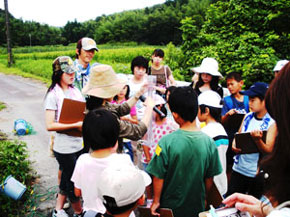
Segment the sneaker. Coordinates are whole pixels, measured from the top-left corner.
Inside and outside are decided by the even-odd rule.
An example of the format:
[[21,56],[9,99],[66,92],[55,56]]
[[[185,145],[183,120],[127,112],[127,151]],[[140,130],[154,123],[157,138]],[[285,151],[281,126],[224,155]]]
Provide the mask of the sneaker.
[[74,213],[73,216],[74,217],[82,217],[84,213],[82,212],[79,214]]
[[66,201],[64,204],[63,209],[68,210],[66,209],[70,208],[70,203]]
[[69,215],[62,209],[57,211],[54,209],[52,213],[52,217],[69,217]]

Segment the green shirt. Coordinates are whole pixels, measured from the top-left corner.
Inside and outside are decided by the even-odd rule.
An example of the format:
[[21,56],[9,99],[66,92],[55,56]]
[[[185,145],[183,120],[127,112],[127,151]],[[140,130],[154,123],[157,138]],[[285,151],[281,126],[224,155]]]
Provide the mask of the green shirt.
[[208,136],[202,132],[198,131],[192,132],[179,129],[172,133],[163,137],[158,144],[154,155],[147,168],[147,171],[151,174],[160,179],[164,179],[163,189],[162,190],[160,203],[162,208],[172,208],[175,217],[193,217],[198,216],[198,213],[204,211],[205,195],[205,178],[209,178],[219,174],[223,171],[220,162],[218,152],[214,141]]

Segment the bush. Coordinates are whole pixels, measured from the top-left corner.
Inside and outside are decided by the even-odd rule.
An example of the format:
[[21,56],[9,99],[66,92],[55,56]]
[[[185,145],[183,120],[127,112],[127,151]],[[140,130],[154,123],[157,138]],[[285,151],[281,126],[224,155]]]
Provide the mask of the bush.
[[28,200],[32,192],[31,183],[33,179],[31,172],[30,162],[28,160],[28,154],[26,144],[23,142],[16,141],[2,140],[0,143],[0,171],[1,169],[0,180],[1,184],[3,183],[7,176],[12,175],[16,179],[22,183],[27,186],[27,190],[22,197],[21,200],[15,201],[3,194],[0,194],[0,205],[1,203],[0,210],[1,216],[24,216],[26,209],[24,206],[25,201]]

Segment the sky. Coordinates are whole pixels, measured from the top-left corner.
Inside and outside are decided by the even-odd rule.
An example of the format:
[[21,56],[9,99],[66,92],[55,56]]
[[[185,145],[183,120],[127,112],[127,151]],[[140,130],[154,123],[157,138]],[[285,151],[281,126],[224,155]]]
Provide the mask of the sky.
[[[16,18],[21,18],[25,21],[34,21],[38,22],[42,24],[47,24],[51,26],[57,26],[61,27],[65,25],[68,21],[74,21],[75,19],[79,22],[82,22],[93,19],[104,14],[107,15],[122,11],[135,9],[139,9],[152,6],[156,4],[164,3],[166,0],[8,0],[8,9],[11,14]],[[4,10],[4,0],[0,0],[0,8]]]

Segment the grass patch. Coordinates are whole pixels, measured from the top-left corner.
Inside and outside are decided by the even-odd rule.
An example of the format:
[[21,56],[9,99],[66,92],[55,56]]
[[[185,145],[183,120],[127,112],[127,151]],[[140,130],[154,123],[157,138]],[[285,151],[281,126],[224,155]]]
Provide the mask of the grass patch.
[[5,103],[1,102],[0,103],[0,111],[6,108],[6,107]]

